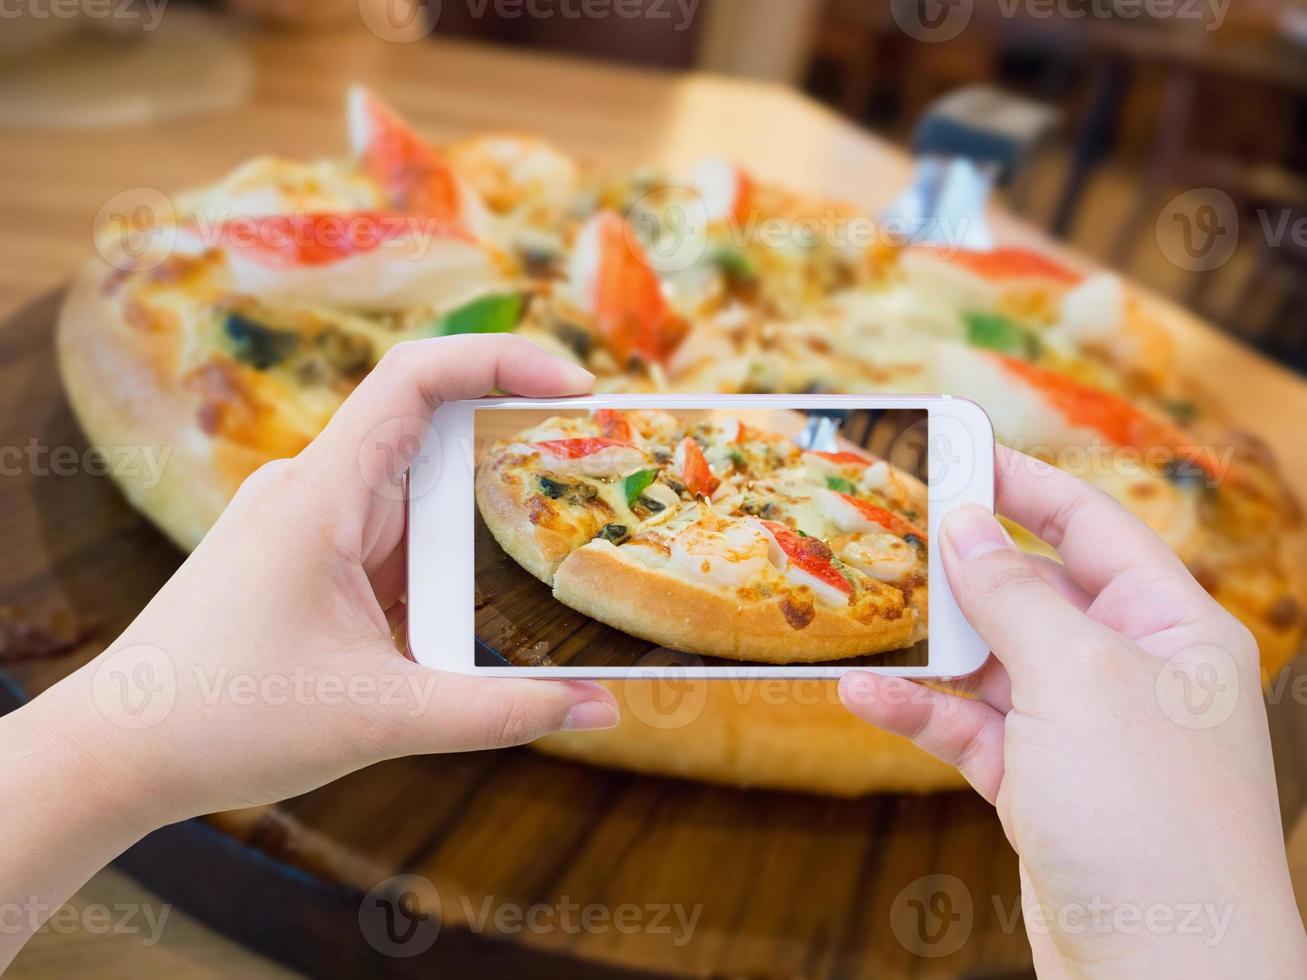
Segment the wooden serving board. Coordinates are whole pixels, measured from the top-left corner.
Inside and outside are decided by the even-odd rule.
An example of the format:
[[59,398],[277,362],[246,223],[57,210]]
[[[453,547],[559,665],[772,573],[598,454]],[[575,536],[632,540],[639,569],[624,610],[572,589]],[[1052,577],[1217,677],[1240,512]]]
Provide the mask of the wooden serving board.
[[[213,816],[161,830],[124,855],[120,864],[164,897],[252,947],[313,975],[603,977],[995,977],[1028,975],[1030,958],[1016,910],[1017,864],[989,807],[971,793],[847,800],[729,788],[604,770],[514,751],[406,759],[380,765],[276,806]],[[92,462],[58,385],[50,336],[60,296],[48,295],[0,325],[0,445],[22,449],[20,463],[10,451],[0,486],[0,694],[5,710],[44,690],[102,649],[175,569],[182,556],[127,504]],[[1303,726],[1287,697],[1272,713],[1285,811],[1297,814],[1302,797]],[[372,887],[401,873],[423,876],[440,895],[439,916],[428,892],[402,881],[365,900]],[[434,920],[441,928],[428,947],[422,938]],[[387,909],[395,915],[390,934],[380,924]]]

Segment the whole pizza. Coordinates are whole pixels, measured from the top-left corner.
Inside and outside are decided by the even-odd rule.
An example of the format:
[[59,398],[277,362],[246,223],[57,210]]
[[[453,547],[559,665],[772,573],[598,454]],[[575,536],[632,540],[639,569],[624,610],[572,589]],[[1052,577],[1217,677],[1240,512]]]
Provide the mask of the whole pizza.
[[[67,298],[57,333],[60,367],[75,411],[92,444],[169,447],[170,455],[158,481],[115,473],[129,499],[184,548],[194,547],[245,477],[263,462],[300,451],[387,349],[405,340],[458,333],[514,331],[590,369],[605,392],[947,393],[974,398],[990,413],[999,440],[1070,470],[1120,500],[1174,547],[1202,584],[1256,634],[1268,672],[1295,653],[1305,625],[1289,551],[1299,514],[1268,452],[1254,438],[1231,432],[1173,370],[1168,332],[1116,276],[1081,273],[1025,248],[981,252],[892,241],[855,209],[769,187],[729,160],[707,159],[685,173],[582,165],[537,138],[491,134],[436,148],[369,92],[353,90],[348,98],[349,158],[310,162],[263,158],[246,162],[213,186],[174,197],[166,211],[105,228]],[[743,551],[777,548],[806,579],[806,590],[851,588],[861,618],[825,620],[832,635],[858,633],[857,647],[911,640],[926,596],[871,575],[829,543],[840,534],[875,535],[911,576],[924,542],[904,500],[870,502],[865,465],[828,473],[804,458],[771,458],[767,433],[746,438],[746,464],[771,481],[800,481],[853,527],[805,545],[793,513],[749,515],[730,462],[703,451],[724,433],[661,432],[662,419],[644,417],[574,421],[524,436],[565,471],[569,461],[607,453],[653,473],[647,494],[691,530],[679,542],[738,540]],[[958,775],[896,737],[873,731],[843,711],[829,686],[756,689],[707,682],[656,712],[649,682],[629,683],[618,687],[627,712],[614,732],[554,735],[541,748],[603,764],[733,783],[846,794],[962,785]],[[637,610],[596,605],[585,576],[639,573],[673,547],[655,525],[638,541],[589,520],[563,542],[516,536],[505,519],[495,532],[503,547],[569,605],[691,650],[693,638],[658,636]],[[479,472],[478,493],[488,522],[533,506],[571,507],[566,477],[526,498],[502,478],[520,463],[507,445]],[[768,620],[734,635],[733,646],[765,660]],[[826,474],[850,481],[853,492],[825,484]],[[886,510],[883,520],[860,509],[858,501]],[[766,615],[786,616],[777,596]],[[1024,547],[1043,545],[1014,528]]]

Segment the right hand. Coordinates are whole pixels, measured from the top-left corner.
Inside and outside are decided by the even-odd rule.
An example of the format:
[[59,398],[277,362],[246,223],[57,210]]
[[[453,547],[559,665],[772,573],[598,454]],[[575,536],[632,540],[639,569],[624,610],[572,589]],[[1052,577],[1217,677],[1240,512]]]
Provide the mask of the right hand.
[[1025,923],[1040,976],[1301,976],[1307,964],[1307,946],[1288,876],[1255,641],[1247,629],[1206,594],[1164,542],[1111,498],[1050,466],[1000,447],[997,454],[998,509],[1057,549],[1065,564],[1020,553],[994,516],[979,506],[958,507],[944,521],[941,548],[947,578],[964,614],[994,651],[984,668],[960,685],[966,697],[891,677],[853,671],[841,681],[841,697],[852,712],[957,767],[979,793],[995,805],[1007,837],[1018,854]]

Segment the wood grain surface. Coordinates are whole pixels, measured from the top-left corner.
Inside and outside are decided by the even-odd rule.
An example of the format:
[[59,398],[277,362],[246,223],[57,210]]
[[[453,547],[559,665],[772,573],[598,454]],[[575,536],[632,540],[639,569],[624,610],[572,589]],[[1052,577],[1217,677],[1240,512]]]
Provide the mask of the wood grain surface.
[[[753,792],[595,769],[517,751],[401,760],[375,767],[278,806],[218,815],[158,832],[127,855],[121,865],[163,896],[245,943],[313,975],[462,976],[1002,977],[1029,973],[1029,953],[1015,909],[1017,864],[989,807],[971,793],[839,800],[785,793]],[[0,446],[67,449],[77,460],[65,469],[27,463],[0,481],[0,693],[9,707],[42,690],[102,649],[169,575],[182,557],[83,462],[86,449],[57,384],[49,335],[59,296],[32,297],[62,282],[91,245],[91,217],[114,193],[144,186],[169,190],[206,182],[254,155],[339,155],[346,144],[339,109],[347,83],[365,79],[438,140],[488,128],[542,132],[576,153],[622,161],[683,161],[708,152],[730,152],[761,176],[875,207],[894,196],[910,170],[902,155],[786,90],[701,77],[676,77],[442,43],[395,45],[353,34],[252,38],[247,45],[258,72],[254,102],[238,111],[127,131],[5,133],[0,149],[0,301],[8,312],[0,329]],[[1185,369],[1214,388],[1233,418],[1275,446],[1295,484],[1307,478],[1299,430],[1307,411],[1307,389],[1297,380],[1192,319],[1172,316]],[[420,874],[440,891],[442,929],[422,956],[395,956],[360,917],[368,890],[399,873]],[[1307,734],[1293,697],[1281,696],[1270,706],[1282,805],[1288,818],[1302,811]],[[608,910],[608,927],[562,928],[557,910],[569,904]],[[514,925],[512,911],[555,909],[549,929]],[[696,916],[690,935],[661,919],[654,928],[652,907]],[[1033,238],[1035,233],[999,214],[1002,238]],[[633,930],[611,924],[618,908],[636,908]]]

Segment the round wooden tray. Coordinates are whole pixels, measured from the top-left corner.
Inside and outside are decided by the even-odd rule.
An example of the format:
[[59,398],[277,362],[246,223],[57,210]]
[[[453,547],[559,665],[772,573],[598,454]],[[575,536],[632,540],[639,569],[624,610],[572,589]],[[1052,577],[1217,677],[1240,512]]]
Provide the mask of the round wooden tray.
[[[124,855],[121,865],[164,897],[255,949],[316,976],[833,977],[984,976],[1025,975],[1031,963],[1017,908],[1017,863],[989,806],[968,793],[848,800],[720,787],[605,770],[514,751],[405,759],[380,765],[278,806],[221,814],[161,830]],[[0,493],[0,711],[40,692],[102,649],[170,575],[182,557],[96,470],[59,387],[50,336],[60,297],[50,294],[0,324],[0,445],[12,447]],[[440,893],[439,917],[424,920],[407,914],[437,915],[428,893],[401,881],[365,898],[375,885],[401,873],[423,876]],[[1302,744],[1301,723],[1277,706],[1272,719],[1278,746]],[[1300,807],[1301,772],[1284,769],[1280,796],[1288,813]],[[392,929],[378,933],[386,912]],[[682,928],[676,910],[695,924]]]

